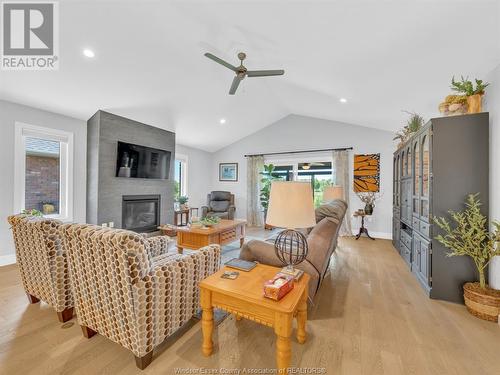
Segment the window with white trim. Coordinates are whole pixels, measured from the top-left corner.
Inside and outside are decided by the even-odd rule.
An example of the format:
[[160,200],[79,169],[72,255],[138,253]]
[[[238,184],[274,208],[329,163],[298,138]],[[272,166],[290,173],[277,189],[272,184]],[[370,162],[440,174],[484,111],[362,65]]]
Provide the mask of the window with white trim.
[[16,213],[26,210],[37,210],[42,212],[45,217],[51,217],[66,221],[72,221],[73,217],[73,134],[69,132],[16,122],[15,129],[15,150],[14,209]]
[[187,181],[187,177],[188,159],[186,155],[176,153],[176,156],[174,172],[175,176],[174,175],[175,187],[175,196],[176,200],[180,196],[188,196]]

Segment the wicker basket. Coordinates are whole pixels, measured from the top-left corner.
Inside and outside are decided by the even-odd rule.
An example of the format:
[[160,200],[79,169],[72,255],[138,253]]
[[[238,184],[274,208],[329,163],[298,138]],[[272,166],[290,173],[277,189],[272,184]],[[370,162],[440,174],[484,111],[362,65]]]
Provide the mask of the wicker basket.
[[468,311],[473,315],[481,319],[494,322],[498,322],[498,318],[500,314],[500,291],[488,288],[485,290],[481,288],[479,282],[467,283],[463,285],[465,304]]

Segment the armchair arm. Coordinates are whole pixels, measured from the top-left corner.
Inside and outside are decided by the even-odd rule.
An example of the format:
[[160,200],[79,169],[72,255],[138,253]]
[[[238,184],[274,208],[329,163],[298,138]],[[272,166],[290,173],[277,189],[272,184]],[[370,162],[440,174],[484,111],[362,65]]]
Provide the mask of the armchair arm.
[[171,238],[167,236],[162,235],[160,236],[156,236],[148,238],[147,241],[148,245],[147,250],[149,257],[152,258],[162,255],[174,250],[176,242]]
[[202,206],[201,209],[201,218],[202,218],[206,217],[209,211],[210,210],[208,206]]
[[234,218],[236,207],[234,205],[230,205],[228,209],[228,218],[229,220],[233,220]]

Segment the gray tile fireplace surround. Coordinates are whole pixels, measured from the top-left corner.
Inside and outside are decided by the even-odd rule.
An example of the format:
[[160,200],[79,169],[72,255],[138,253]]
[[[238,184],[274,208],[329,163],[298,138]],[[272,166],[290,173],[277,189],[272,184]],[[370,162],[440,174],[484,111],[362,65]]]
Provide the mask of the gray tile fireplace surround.
[[[144,195],[160,195],[160,223],[171,223],[173,216],[173,187],[175,152],[175,133],[164,130],[103,111],[99,111],[87,121],[87,223],[100,225],[104,223],[113,222],[116,228],[122,228],[122,208],[123,196]],[[172,152],[169,173],[169,180],[160,180],[136,178],[126,178],[116,177],[117,143],[119,141],[165,150]]]

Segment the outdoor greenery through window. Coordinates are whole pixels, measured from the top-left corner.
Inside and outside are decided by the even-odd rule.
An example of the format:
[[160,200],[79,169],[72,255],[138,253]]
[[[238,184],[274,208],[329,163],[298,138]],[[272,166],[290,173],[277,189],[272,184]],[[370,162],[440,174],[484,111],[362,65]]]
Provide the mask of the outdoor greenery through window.
[[311,183],[315,207],[318,207],[322,203],[324,187],[331,185],[333,180],[332,177],[333,170],[332,169],[332,162],[322,161],[320,162],[297,162],[286,164],[275,164],[274,173],[279,179],[287,181],[307,181]]
[[174,192],[176,201],[180,196],[187,196],[187,160],[179,158],[175,160],[174,177]]

